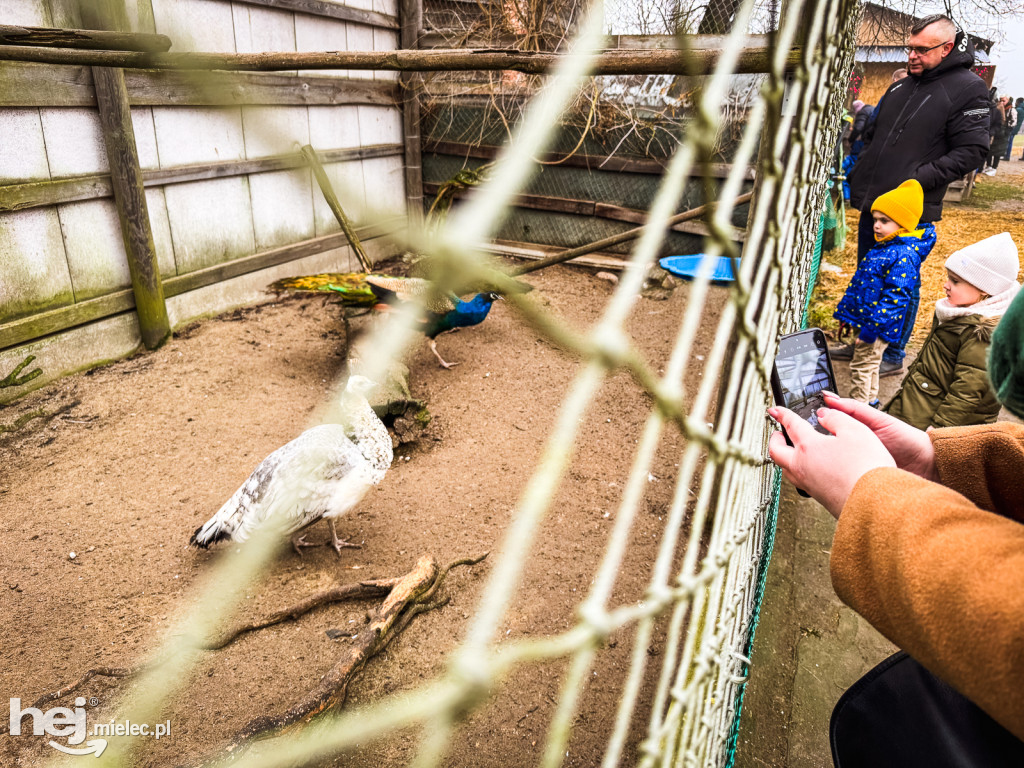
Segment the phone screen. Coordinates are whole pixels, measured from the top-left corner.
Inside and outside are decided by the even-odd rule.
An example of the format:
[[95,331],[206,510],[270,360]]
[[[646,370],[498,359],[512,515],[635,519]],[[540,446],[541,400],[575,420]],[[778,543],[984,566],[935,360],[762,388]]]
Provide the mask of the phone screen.
[[817,328],[783,337],[780,341],[779,353],[775,360],[775,373],[778,381],[773,382],[777,402],[798,414],[814,426],[818,431],[829,434],[818,422],[815,411],[824,405],[823,390],[836,391],[833,372],[827,354],[827,343],[823,333]]

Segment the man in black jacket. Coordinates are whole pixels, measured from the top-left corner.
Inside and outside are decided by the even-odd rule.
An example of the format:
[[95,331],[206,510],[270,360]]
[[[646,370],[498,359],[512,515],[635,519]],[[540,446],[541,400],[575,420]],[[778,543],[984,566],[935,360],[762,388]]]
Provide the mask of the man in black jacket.
[[[851,205],[861,211],[858,239],[858,263],[874,244],[873,225],[870,206],[877,197],[909,179],[917,179],[924,189],[924,205],[921,223],[941,220],[942,199],[950,182],[981,166],[989,150],[989,109],[987,88],[983,80],[970,71],[974,63],[974,46],[947,16],[935,15],[921,20],[912,28],[907,47],[909,76],[892,84],[877,105],[874,118],[864,131],[865,146],[850,176]],[[879,375],[901,374],[905,347],[912,330],[919,301],[916,297],[899,343],[887,348]],[[847,357],[840,348],[839,359]]]

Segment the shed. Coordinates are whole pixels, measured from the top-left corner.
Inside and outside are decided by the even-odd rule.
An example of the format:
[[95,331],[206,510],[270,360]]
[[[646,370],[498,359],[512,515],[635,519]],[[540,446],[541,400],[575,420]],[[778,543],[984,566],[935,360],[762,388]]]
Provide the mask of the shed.
[[[891,83],[894,70],[907,66],[907,56],[905,50],[906,40],[912,27],[921,17],[904,13],[870,2],[864,4],[857,39],[857,47],[855,53],[855,68],[851,78],[849,101],[859,99],[868,104],[876,104]],[[972,33],[967,33],[975,48],[975,66],[973,70],[991,87],[996,69],[991,63],[990,54],[993,42]]]

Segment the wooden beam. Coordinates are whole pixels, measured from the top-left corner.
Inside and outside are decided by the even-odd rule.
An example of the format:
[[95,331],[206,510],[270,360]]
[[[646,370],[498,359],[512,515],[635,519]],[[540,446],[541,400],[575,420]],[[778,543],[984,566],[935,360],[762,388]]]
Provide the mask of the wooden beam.
[[[130,105],[137,106],[234,106],[247,104],[270,105],[349,105],[354,104],[395,105],[399,98],[399,89],[394,83],[318,76],[292,76],[267,73],[209,72],[200,75],[184,72],[149,70],[127,70],[124,74]],[[57,67],[41,64],[0,62],[0,107],[94,106],[96,102],[91,71],[88,67],[69,66]]]
[[[562,154],[550,152],[541,155],[540,160],[565,166],[585,168],[596,171],[623,172],[663,175],[669,160],[618,157],[618,156],[605,157],[593,155],[577,154],[567,158]],[[493,161],[501,151],[500,147],[455,142],[435,141],[428,140],[423,148],[429,153],[468,157]],[[714,178],[726,178],[733,167],[729,164],[698,164],[693,166],[690,176],[701,177],[708,175]],[[748,166],[743,175],[744,180],[753,180],[755,175],[753,166]]]
[[0,45],[21,45],[103,50],[117,50],[163,52],[171,48],[171,39],[165,35],[95,30],[65,29],[14,26],[0,24]]
[[[603,203],[596,203],[594,215],[601,218],[637,224],[645,224],[648,212],[621,206]],[[673,231],[689,234],[694,234],[706,237],[711,235],[710,229],[705,222],[697,220],[684,220],[675,223],[669,228]],[[746,231],[732,226],[729,236],[734,242],[743,242],[746,238]]]
[[[155,186],[272,171],[287,170],[304,166],[306,164],[301,152],[255,160],[237,161],[144,171],[145,186]],[[403,147],[397,144],[387,144],[330,150],[319,153],[322,162],[330,164],[334,163],[400,155]]]
[[28,209],[48,205],[109,197],[113,194],[110,176],[105,174],[61,180],[50,180],[0,186],[0,213]]
[[[422,48],[443,48],[464,47],[485,49],[492,48],[513,48],[520,42],[520,38],[510,33],[498,32],[492,35],[481,33],[466,33],[461,30],[422,30],[420,35]],[[675,35],[661,34],[663,35],[605,35],[600,46],[608,50],[682,50],[679,37]],[[727,37],[718,35],[687,35],[687,50],[707,50],[725,47]],[[767,35],[749,35],[745,47],[766,47],[770,42]]]
[[392,83],[317,76],[294,76],[256,73],[210,72],[199,75],[189,72],[157,71],[133,71],[126,74],[132,106],[228,106],[250,104],[299,105],[339,105],[362,104],[395,105],[399,97],[398,88]]
[[[0,46],[0,60],[149,69],[272,71],[306,69],[336,69],[390,71],[490,71],[513,70],[531,74],[544,74],[558,67],[565,55],[561,54],[512,50],[467,49],[254,53],[143,53],[123,51],[91,51],[23,46]],[[707,75],[715,71],[722,50],[710,49],[685,52],[666,50],[631,51],[627,50],[604,51],[596,57],[590,75],[639,75],[656,74]],[[762,47],[741,50],[732,72],[736,74],[764,73],[772,70],[772,50]],[[785,68],[794,70],[800,63],[800,50],[793,48],[786,57]]]
[[[595,203],[591,201],[547,196],[524,194],[518,194],[514,198],[512,203],[515,207],[576,215],[595,216]],[[431,182],[424,182],[424,190],[426,194],[435,195],[440,191],[443,185]],[[472,191],[465,189],[459,189],[453,194],[457,198],[464,198]]]
[[[422,224],[424,215],[422,166],[422,139],[420,131],[420,108],[419,97],[422,78],[413,73],[402,73],[398,76],[402,94],[403,137],[405,146],[404,177],[406,190],[407,212],[413,225]],[[422,0],[400,0],[400,14],[401,26],[399,43],[403,49],[417,49],[421,47],[419,39],[422,25]]]
[[83,66],[57,67],[47,65],[0,61],[0,107],[58,107],[81,106],[95,107],[96,101],[91,69]]
[[[605,47],[610,49],[631,50],[678,50],[680,45],[678,36],[665,34],[666,35],[610,35],[606,37]],[[688,36],[688,42],[692,41],[696,36]],[[697,48],[696,44],[689,47]]]
[[[606,203],[537,195],[519,194],[513,200],[512,205],[519,208],[594,217],[636,224],[644,224],[648,218],[646,211]],[[678,232],[708,236],[710,231],[706,223],[689,219],[683,219],[673,224],[670,229]],[[745,231],[734,227],[729,235],[734,241],[741,242],[747,237]],[[427,194],[436,195],[443,185],[428,182],[423,185]],[[470,194],[470,190],[460,189],[453,194],[457,198],[463,198]]]
[[[491,35],[480,33],[466,33],[461,30],[421,30],[419,35],[421,42],[420,47],[425,49],[462,47],[477,48],[513,48],[521,40],[514,35],[500,32]],[[678,35],[608,35],[603,38],[602,47],[609,50],[680,50],[681,46]],[[725,47],[727,36],[715,35],[687,35],[688,50],[705,50]],[[746,38],[745,48],[767,47],[770,43],[767,35],[751,35]]]
[[122,72],[118,69],[96,67],[93,72],[99,115],[111,171],[111,180],[120,221],[142,341],[148,350],[162,345],[170,336],[171,332],[144,190],[127,93]]
[[[497,255],[521,259],[528,261],[540,261],[549,259],[563,252],[563,248],[541,244],[537,244],[505,240],[497,240],[480,246],[480,250]],[[617,254],[596,252],[588,255],[575,257],[572,261],[573,265],[584,266],[593,268],[620,271],[624,270],[629,263],[627,259]]]
[[[0,350],[26,343],[43,337],[131,310],[135,307],[133,291],[125,290],[17,320],[0,326]],[[166,278],[163,282],[164,295],[168,298],[236,277],[347,245],[341,232],[331,234],[224,263],[179,276]],[[404,219],[400,218],[358,228],[361,238],[367,240],[387,234],[404,224]]]
[[[560,263],[616,245],[639,238],[645,230],[645,225],[595,241],[589,244],[565,250],[558,254],[547,259],[519,267],[511,271],[511,275],[516,276],[541,269],[554,264]],[[711,212],[714,208],[713,204],[706,204],[669,217],[667,224],[669,228],[680,222],[701,217]],[[739,205],[750,201],[752,194],[747,193],[736,197],[735,204]]]
[[302,147],[301,154],[308,164],[329,207],[337,220],[348,243],[366,273],[372,272],[372,265],[363,247],[359,237],[351,220],[345,212],[321,163],[314,148],[310,144]]
[[33,315],[0,325],[0,350],[36,340],[45,336],[130,310],[134,308],[134,298],[131,290],[123,290],[111,294]]
[[[109,197],[114,193],[109,174],[70,178],[0,186],[0,212],[20,210],[48,205]],[[173,168],[142,171],[144,187],[156,187],[179,183],[265,172],[287,170],[304,166],[305,162],[299,152],[256,160],[230,161],[221,163],[181,166]],[[403,145],[391,144],[332,150],[319,153],[323,163],[332,163],[402,155]]]
[[395,16],[356,8],[323,0],[238,0],[247,4],[295,12],[391,29],[399,29],[399,21]]
[[[292,244],[206,268],[167,280],[167,296],[174,296],[236,277],[349,245],[343,232],[336,232],[326,235]],[[405,217],[397,217],[370,225],[355,228],[359,238],[364,241],[387,235],[405,225]]]
[[498,77],[490,80],[480,79],[475,80],[469,79],[474,73],[465,73],[466,79],[457,81],[447,77],[443,79],[435,78],[426,79],[420,92],[426,100],[459,98],[462,103],[492,104],[495,99],[500,99],[507,104],[525,103],[539,91],[528,81],[521,85],[505,85]]

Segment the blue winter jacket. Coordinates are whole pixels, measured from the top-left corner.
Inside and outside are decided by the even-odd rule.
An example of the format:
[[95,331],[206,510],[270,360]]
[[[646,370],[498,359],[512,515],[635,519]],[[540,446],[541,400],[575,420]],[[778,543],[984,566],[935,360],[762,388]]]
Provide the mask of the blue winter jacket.
[[835,319],[861,328],[861,339],[870,342],[878,337],[887,342],[898,342],[901,338],[905,317],[914,297],[918,295],[920,283],[920,265],[931,251],[937,241],[934,224],[926,223],[913,233],[895,237],[887,241],[878,243],[868,251],[852,278],[850,283],[834,314]]

